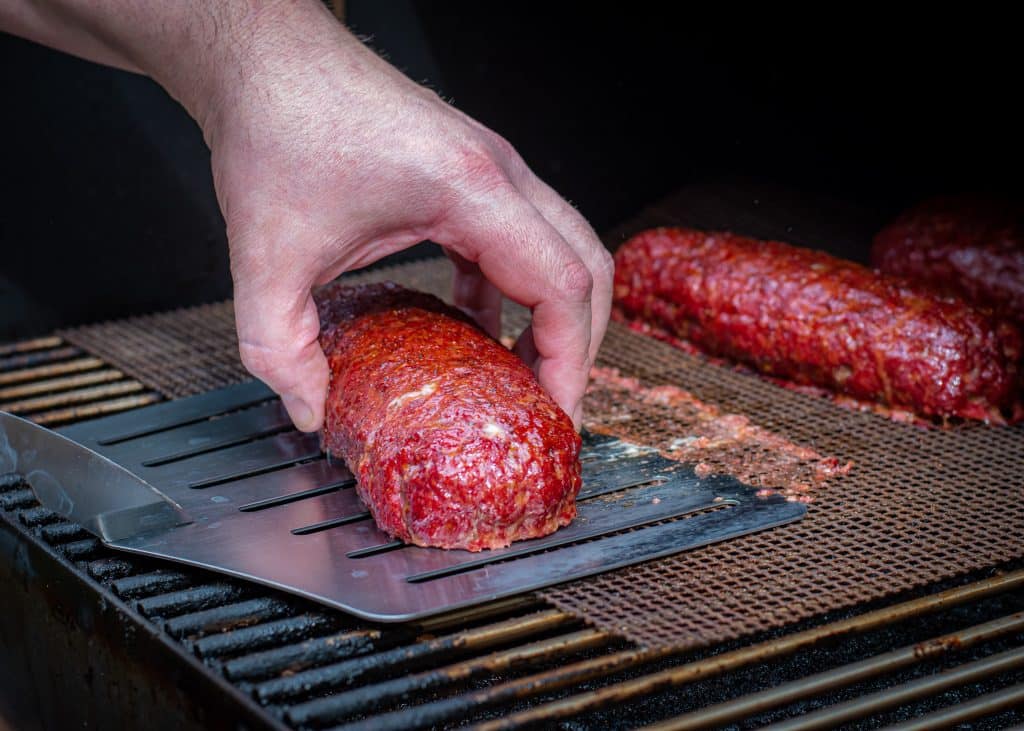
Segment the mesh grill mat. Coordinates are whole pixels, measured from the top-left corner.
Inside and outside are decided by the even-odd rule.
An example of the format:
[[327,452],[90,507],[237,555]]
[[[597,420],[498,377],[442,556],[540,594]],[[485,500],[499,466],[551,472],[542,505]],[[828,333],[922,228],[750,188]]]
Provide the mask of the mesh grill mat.
[[[596,624],[648,646],[694,647],[744,636],[1024,556],[1024,429],[967,424],[945,431],[894,423],[876,415],[845,410],[824,399],[782,389],[757,377],[704,361],[612,323],[602,351],[601,365],[613,367],[647,385],[676,384],[725,411],[744,414],[755,424],[795,442],[855,464],[850,474],[819,488],[803,522],[542,591],[543,598]],[[62,332],[66,339],[98,355],[168,396],[178,397],[225,385],[247,377],[237,360],[230,304],[220,304]],[[591,400],[589,419],[625,438],[663,448],[685,434],[686,425],[658,404],[631,402],[626,419],[620,407],[614,420],[602,418],[600,400]],[[448,290],[448,264],[441,259],[375,270],[353,279],[389,279],[442,295]],[[526,319],[520,307],[506,307],[506,328],[514,332]]]

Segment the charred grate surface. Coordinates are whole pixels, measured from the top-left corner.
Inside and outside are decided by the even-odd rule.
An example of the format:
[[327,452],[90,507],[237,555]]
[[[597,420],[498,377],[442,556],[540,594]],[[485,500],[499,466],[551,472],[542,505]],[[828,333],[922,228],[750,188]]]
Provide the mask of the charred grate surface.
[[162,396],[154,390],[78,346],[71,345],[58,336],[51,336],[0,346],[0,411],[6,411],[49,427],[53,427],[87,418],[116,413],[161,401]]
[[[1024,429],[967,424],[947,430],[926,429],[840,408],[827,400],[786,390],[761,379],[687,354],[612,323],[599,362],[649,386],[677,385],[724,411],[743,414],[755,424],[796,443],[855,464],[849,475],[816,490],[806,518],[798,524],[542,591],[542,597],[596,625],[652,647],[693,648],[740,637],[980,569],[1024,555]],[[139,365],[117,360],[118,365],[161,392],[181,394],[176,356],[183,343],[211,344],[222,357],[235,350],[233,335],[224,324],[227,305],[185,315],[174,313],[147,319],[148,345],[132,353]],[[611,405],[594,398],[589,405],[589,426],[637,443],[667,449],[691,427],[676,411],[640,400]],[[441,259],[372,272],[359,278],[387,278],[443,296],[448,291],[449,265]],[[111,348],[121,340],[118,328],[129,328],[128,343],[141,325],[134,321],[77,330],[68,339],[86,349],[99,337]],[[506,329],[513,332],[525,322],[522,308],[506,306]],[[205,375],[197,391],[224,384]]]

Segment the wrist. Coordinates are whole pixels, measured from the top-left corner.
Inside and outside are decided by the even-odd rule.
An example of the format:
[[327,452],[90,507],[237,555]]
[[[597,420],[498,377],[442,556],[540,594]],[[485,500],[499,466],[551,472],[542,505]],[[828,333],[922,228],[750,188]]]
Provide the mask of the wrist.
[[181,24],[181,39],[165,52],[147,59],[143,68],[175,98],[180,102],[197,122],[211,145],[220,128],[233,122],[237,113],[258,112],[258,107],[272,102],[277,86],[289,83],[289,76],[303,72],[316,63],[325,50],[338,47],[349,34],[317,0],[285,0],[271,3],[245,2],[201,3],[190,23]]

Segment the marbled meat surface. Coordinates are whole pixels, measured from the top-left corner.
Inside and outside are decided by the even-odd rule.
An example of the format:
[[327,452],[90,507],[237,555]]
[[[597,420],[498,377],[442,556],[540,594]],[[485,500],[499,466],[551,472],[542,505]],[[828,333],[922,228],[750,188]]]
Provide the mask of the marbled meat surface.
[[945,298],[846,260],[779,242],[755,240],[728,233],[710,233],[684,228],[659,228],[642,232],[631,239],[616,253],[615,306],[619,319],[647,322],[710,353],[738,360],[763,372],[801,384],[822,386],[863,399],[910,408],[929,417],[961,417],[1002,421],[1017,401],[1021,336],[1013,326],[990,319],[985,313],[963,302]]
[[872,252],[872,263],[882,271],[924,284],[942,293],[957,295],[975,304],[991,309],[996,316],[1006,318],[1020,325],[1024,324],[1024,203],[976,196],[934,198],[908,210],[875,236]]
[[539,385],[532,371],[514,354],[480,330],[464,314],[430,295],[408,290],[392,283],[349,286],[336,283],[321,288],[315,295],[321,322],[320,340],[331,370],[322,443],[331,454],[342,457],[357,479],[359,493],[381,530],[406,542],[422,546],[477,550],[507,546],[513,541],[544,536],[569,523],[575,517],[575,498],[581,486],[580,439],[571,421]]

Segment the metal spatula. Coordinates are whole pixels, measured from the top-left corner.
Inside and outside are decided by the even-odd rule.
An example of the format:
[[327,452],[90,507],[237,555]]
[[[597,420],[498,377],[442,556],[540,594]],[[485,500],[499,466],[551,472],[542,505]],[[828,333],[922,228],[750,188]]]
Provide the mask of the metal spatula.
[[0,474],[16,472],[22,475],[45,507],[81,525],[106,542],[114,542],[134,535],[169,529],[192,521],[180,506],[134,474],[103,456],[52,431],[6,412],[0,412]]
[[262,583],[378,621],[405,620],[511,595],[787,523],[803,516],[807,507],[776,496],[758,497],[754,490],[729,477],[698,478],[690,467],[664,459],[656,451],[600,435],[585,435],[582,458],[584,481],[575,522],[549,536],[482,553],[421,548],[397,543],[378,530],[353,488],[355,482],[345,466],[322,455],[317,436],[295,432],[277,397],[260,382],[252,382],[66,427],[59,435],[5,414],[0,422],[0,467],[24,473],[43,505],[80,522],[114,548],[185,563]]

